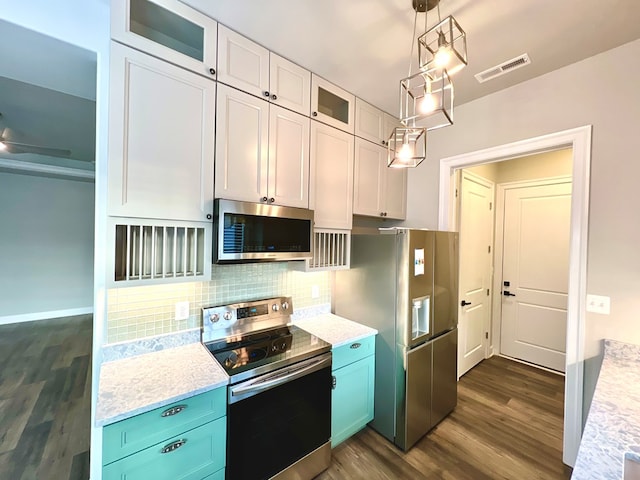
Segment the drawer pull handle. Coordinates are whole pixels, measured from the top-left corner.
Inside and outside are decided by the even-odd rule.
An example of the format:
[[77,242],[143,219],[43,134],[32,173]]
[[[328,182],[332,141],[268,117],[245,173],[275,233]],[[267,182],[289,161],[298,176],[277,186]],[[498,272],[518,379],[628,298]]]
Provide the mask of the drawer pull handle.
[[167,409],[161,413],[161,417],[169,417],[177,414],[181,412],[187,408],[187,405],[183,404],[184,405],[178,405]]
[[356,349],[360,347],[361,345],[361,343],[354,343],[349,347],[352,349]]
[[335,376],[332,375],[332,389],[335,389],[337,384],[337,380]]
[[167,445],[161,449],[161,453],[164,454],[172,452],[178,449],[184,445],[186,444],[187,440],[186,439],[182,439]]

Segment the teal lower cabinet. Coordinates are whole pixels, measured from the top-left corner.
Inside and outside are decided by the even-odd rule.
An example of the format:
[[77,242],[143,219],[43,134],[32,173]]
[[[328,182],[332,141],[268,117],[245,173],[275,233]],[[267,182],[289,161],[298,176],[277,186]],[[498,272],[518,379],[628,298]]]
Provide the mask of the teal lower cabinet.
[[333,377],[334,385],[332,393],[332,447],[336,446],[363,428],[373,419],[374,409],[375,350],[375,335],[361,340],[333,349]]
[[224,479],[226,452],[226,386],[107,426],[103,429],[103,480],[215,480]]

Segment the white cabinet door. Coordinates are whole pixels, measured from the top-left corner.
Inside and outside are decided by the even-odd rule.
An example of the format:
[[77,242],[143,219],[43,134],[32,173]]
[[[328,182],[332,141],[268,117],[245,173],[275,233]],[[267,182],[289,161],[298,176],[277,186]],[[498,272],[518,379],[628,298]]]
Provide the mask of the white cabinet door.
[[204,221],[213,213],[213,160],[215,104],[215,82],[112,41],[110,66],[109,151],[108,180],[109,215],[130,217]]
[[270,55],[270,97],[272,102],[299,113],[308,116],[310,111],[311,73],[307,70],[272,52]]
[[172,0],[112,0],[111,5],[111,38],[167,61],[183,67],[210,78],[215,78],[217,46],[217,22],[209,17],[180,2]]
[[354,134],[354,125],[355,121],[354,117],[355,96],[318,76],[312,74],[311,112],[311,116],[317,120],[352,134]]
[[385,113],[360,99],[356,97],[355,128],[355,135],[370,141],[378,145],[385,145],[388,135],[385,131]]
[[402,220],[406,219],[407,189],[407,169],[389,168],[387,166],[386,150],[385,148],[382,164],[386,172],[385,200],[384,205],[385,217]]
[[401,127],[403,126],[399,119],[385,112],[384,117],[384,121],[383,138],[385,142],[384,145],[387,145],[393,131],[397,127]]
[[353,175],[354,153],[354,136],[318,122],[311,122],[311,149],[310,208],[315,211],[315,228],[351,229],[353,208]]
[[217,81],[233,86],[245,92],[268,99],[269,95],[269,51],[263,47],[222,25],[218,27],[218,64]]
[[310,122],[309,118],[275,105],[270,105],[269,135],[268,190],[269,203],[304,208],[309,208],[309,134]]
[[224,85],[219,85],[216,118],[217,126],[215,148],[216,155],[215,168],[215,197],[254,202],[260,202],[267,198],[268,139],[269,103],[253,96]]
[[375,216],[384,216],[384,206],[383,201],[386,184],[386,165],[384,164],[386,152],[386,148],[374,144],[360,138],[355,138],[354,196],[353,213],[358,215]]

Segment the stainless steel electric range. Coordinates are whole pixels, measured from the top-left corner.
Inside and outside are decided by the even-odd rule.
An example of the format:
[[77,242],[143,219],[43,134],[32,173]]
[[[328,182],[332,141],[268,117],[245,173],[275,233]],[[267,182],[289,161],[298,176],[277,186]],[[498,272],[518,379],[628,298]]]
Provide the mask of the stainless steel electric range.
[[290,296],[249,302],[203,308],[203,342],[229,376],[227,423],[227,455],[226,476],[227,480],[311,479],[329,466],[331,455],[330,439],[331,431],[331,348],[330,344],[289,323],[293,308]]

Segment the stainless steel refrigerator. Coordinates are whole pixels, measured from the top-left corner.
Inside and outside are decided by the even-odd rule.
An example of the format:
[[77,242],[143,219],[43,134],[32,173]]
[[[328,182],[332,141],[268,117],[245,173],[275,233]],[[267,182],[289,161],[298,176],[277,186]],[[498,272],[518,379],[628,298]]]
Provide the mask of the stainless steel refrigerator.
[[375,377],[374,418],[370,425],[397,446],[406,451],[453,410],[457,402],[458,237],[457,233],[395,228],[352,232],[351,269],[336,272],[333,296],[333,313],[377,329]]

